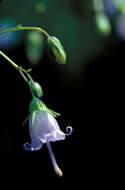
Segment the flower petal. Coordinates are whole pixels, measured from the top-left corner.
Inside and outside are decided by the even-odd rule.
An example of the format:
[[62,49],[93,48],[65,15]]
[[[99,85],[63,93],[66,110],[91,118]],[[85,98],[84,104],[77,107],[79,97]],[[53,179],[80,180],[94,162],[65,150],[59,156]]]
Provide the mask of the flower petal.
[[46,112],[42,111],[38,111],[36,115],[33,124],[32,121],[32,115],[29,121],[29,128],[30,132],[31,140],[39,138],[43,143],[46,143],[48,141],[54,141],[61,140],[65,139],[65,134],[61,131],[57,122],[55,118],[50,114]]
[[38,144],[33,144],[32,142],[31,146],[29,143],[25,143],[23,146],[24,149],[28,151],[36,151],[41,149],[43,144],[40,140],[40,143]]

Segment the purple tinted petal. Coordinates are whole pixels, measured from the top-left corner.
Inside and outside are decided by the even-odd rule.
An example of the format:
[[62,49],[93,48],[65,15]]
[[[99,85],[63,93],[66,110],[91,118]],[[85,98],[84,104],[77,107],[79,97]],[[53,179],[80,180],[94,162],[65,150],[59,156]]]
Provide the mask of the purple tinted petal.
[[42,141],[39,145],[35,146],[33,145],[35,144],[31,144],[31,146],[29,143],[25,143],[23,146],[24,149],[28,151],[36,151],[41,149],[43,144]]
[[48,120],[50,125],[53,129],[54,130],[61,135],[65,135],[64,134],[60,129],[58,124],[56,120],[52,115],[48,114]]
[[31,147],[29,143],[25,143],[23,146],[24,149],[28,151],[30,150],[30,146]]
[[43,143],[41,142],[40,138],[35,138],[37,137],[31,139],[31,148],[34,149],[38,150],[42,148]]
[[32,119],[31,117],[29,121],[29,125],[31,140],[32,141],[35,139],[36,142],[39,138],[43,143],[46,143],[48,141],[54,141],[61,140],[65,139],[65,135],[60,129],[58,124],[56,120],[53,116],[48,113],[43,111],[39,111],[36,115],[37,116],[35,118],[32,126]]
[[55,141],[56,137],[56,132],[52,132],[54,133],[50,133],[46,134],[41,138],[39,139],[44,143],[51,141]]

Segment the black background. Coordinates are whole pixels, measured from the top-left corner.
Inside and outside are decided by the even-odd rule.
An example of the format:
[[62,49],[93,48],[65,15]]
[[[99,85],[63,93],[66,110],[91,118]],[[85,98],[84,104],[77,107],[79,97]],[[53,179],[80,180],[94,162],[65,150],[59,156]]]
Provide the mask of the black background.
[[[36,189],[51,188],[71,188],[75,187],[78,189],[100,188],[105,186],[107,187],[108,182],[111,182],[112,174],[112,168],[113,160],[110,159],[111,152],[113,148],[113,142],[110,142],[113,135],[113,126],[117,119],[114,114],[117,102],[118,84],[119,68],[124,57],[125,45],[122,41],[116,40],[113,44],[109,44],[108,48],[98,56],[96,56],[91,60],[83,64],[83,73],[80,79],[76,80],[71,78],[62,79],[59,74],[59,70],[63,71],[63,67],[54,67],[53,62],[48,55],[47,51],[45,49],[44,57],[39,66],[33,69],[32,74],[33,78],[41,84],[43,89],[44,95],[43,99],[48,107],[62,114],[58,121],[63,131],[67,125],[71,125],[74,130],[73,134],[64,141],[53,143],[52,146],[58,163],[65,176],[61,179],[55,174],[45,145],[40,151],[33,153],[28,153],[23,150],[22,145],[29,140],[28,131],[28,124],[24,127],[20,126],[22,122],[28,114],[28,108],[31,96],[25,83],[12,67],[8,65],[6,61],[2,58],[0,58],[0,84],[1,88],[0,93],[1,106],[0,125],[0,156],[1,174],[6,180],[13,178],[9,183],[21,185],[28,185]],[[27,67],[27,62],[24,53],[24,46],[23,44],[16,49],[6,52],[9,57],[22,66]],[[68,79],[68,85],[66,82]]]

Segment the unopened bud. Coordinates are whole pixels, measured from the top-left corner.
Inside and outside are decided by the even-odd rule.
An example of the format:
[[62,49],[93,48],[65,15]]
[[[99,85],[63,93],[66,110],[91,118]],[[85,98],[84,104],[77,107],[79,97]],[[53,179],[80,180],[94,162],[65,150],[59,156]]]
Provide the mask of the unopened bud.
[[39,83],[32,81],[31,82],[30,80],[29,85],[31,89],[34,94],[35,95],[40,98],[42,95],[43,97],[43,92],[41,87]]
[[47,40],[49,47],[50,47],[55,58],[57,62],[61,64],[65,64],[66,62],[66,54],[64,49],[62,45],[58,39],[56,37],[50,36],[50,38],[49,36]]

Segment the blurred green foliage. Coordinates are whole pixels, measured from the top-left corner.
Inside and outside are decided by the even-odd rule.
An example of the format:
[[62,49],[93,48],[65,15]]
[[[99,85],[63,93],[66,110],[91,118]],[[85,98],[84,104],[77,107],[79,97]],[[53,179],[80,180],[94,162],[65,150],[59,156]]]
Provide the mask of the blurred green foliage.
[[105,39],[107,42],[107,38],[103,37],[97,33],[97,31],[93,14],[93,9],[91,1],[81,0],[76,1],[72,0],[65,0],[61,1],[57,0],[21,0],[23,1],[17,0],[4,0],[0,5],[0,20],[4,18],[10,19],[14,20],[17,24],[20,24],[26,26],[36,26],[43,27],[50,35],[55,36],[59,38],[66,51],[67,55],[67,61],[68,63],[66,67],[67,71],[75,74],[79,74],[82,66],[89,59],[103,48],[105,44]]
[[43,52],[44,47],[44,43],[45,39],[44,39],[43,35],[40,34],[40,33],[33,31],[31,31],[27,33],[27,35],[25,45],[25,49],[26,55],[28,59],[32,66],[33,64],[34,66],[38,64],[42,56],[44,51]]

